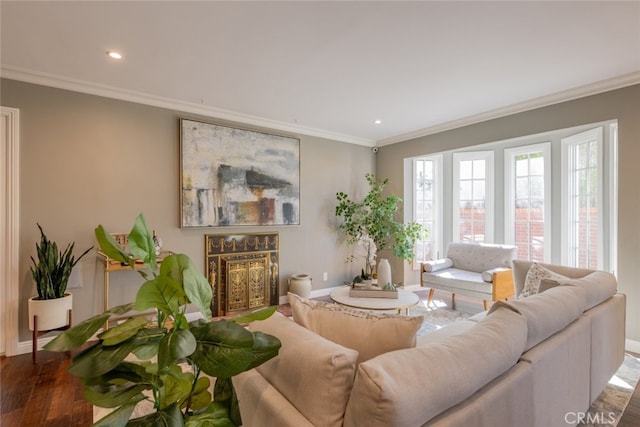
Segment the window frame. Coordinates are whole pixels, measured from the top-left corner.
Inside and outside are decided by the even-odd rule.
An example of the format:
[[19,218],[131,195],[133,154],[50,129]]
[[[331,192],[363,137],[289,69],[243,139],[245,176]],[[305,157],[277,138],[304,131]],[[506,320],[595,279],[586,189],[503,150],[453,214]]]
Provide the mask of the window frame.
[[[443,213],[443,154],[437,154],[435,155],[430,155],[413,158],[411,163],[412,203],[412,208],[411,217],[413,222],[419,222],[417,216],[418,202],[415,196],[418,192],[416,179],[417,169],[416,163],[419,161],[433,161],[432,210],[433,215],[432,222],[433,226],[428,238],[432,243],[432,252],[436,258],[441,257],[443,253],[443,232],[444,228],[442,223]],[[419,269],[421,263],[430,260],[422,259],[416,257],[413,262],[413,269]]]
[[515,183],[516,173],[515,158],[520,155],[524,154],[542,152],[544,160],[544,230],[543,234],[544,238],[543,246],[545,263],[551,263],[551,257],[552,203],[551,168],[551,141],[526,145],[504,149],[504,174],[505,178],[504,187],[504,239],[506,244],[515,244],[515,211],[514,207],[515,203]]
[[483,243],[493,243],[495,236],[494,227],[495,205],[495,185],[494,150],[486,151],[476,151],[454,152],[452,159],[452,235],[453,241],[460,241],[459,237],[460,233],[460,218],[459,214],[460,200],[460,162],[464,161],[483,160],[485,161],[485,220],[485,231]]
[[573,198],[572,186],[574,182],[571,178],[572,170],[572,164],[575,159],[570,150],[577,145],[597,139],[598,144],[597,151],[597,178],[598,184],[596,194],[596,203],[598,211],[597,232],[602,238],[598,240],[596,251],[597,255],[597,265],[586,267],[592,269],[604,269],[604,230],[605,212],[603,200],[604,184],[604,126],[597,127],[589,129],[561,138],[561,174],[562,178],[561,193],[562,230],[561,239],[561,264],[576,267],[578,266],[572,242],[576,240],[575,229],[572,225],[572,214],[574,209],[570,202]]

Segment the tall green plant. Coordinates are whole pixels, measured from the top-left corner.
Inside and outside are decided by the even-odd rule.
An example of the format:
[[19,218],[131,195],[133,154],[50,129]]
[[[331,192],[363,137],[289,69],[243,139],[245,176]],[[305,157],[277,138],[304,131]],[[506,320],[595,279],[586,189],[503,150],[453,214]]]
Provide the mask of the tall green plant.
[[353,244],[368,236],[375,242],[378,252],[387,248],[392,249],[394,256],[406,260],[411,260],[415,257],[414,250],[415,242],[427,233],[420,224],[414,222],[406,223],[395,220],[403,200],[393,194],[383,197],[384,188],[388,183],[389,179],[379,180],[372,174],[366,174],[366,179],[370,187],[370,191],[361,202],[352,201],[346,193],[340,191],[336,194],[338,202],[335,211],[336,216],[342,217],[343,221],[339,228],[347,237],[347,242]]
[[93,248],[93,246],[86,250],[77,259],[73,255],[73,251],[75,243],[68,244],[64,251],[59,251],[56,243],[49,240],[45,234],[41,226],[37,224],[41,234],[40,244],[36,243],[37,256],[38,262],[31,256],[32,265],[30,269],[37,288],[38,300],[42,300],[55,299],[64,297],[72,269],[80,260],[84,256]]
[[[74,356],[69,371],[84,383],[84,395],[89,402],[100,407],[116,408],[112,413],[97,422],[95,426],[230,426],[242,424],[232,377],[261,364],[277,355],[281,344],[277,338],[260,332],[250,332],[241,325],[254,320],[262,320],[273,314],[276,307],[267,308],[239,318],[212,321],[210,308],[212,293],[209,283],[186,255],[176,254],[165,257],[158,268],[152,236],[141,214],[137,219],[129,235],[129,247],[134,257],[143,260],[149,273],[139,270],[145,281],[138,291],[135,303],[119,306],[84,321],[61,334],[44,347],[49,351],[72,351],[84,346],[111,316],[124,314],[133,309],[142,311],[153,308],[158,312],[157,323],[149,325],[146,318],[132,317],[112,328],[98,334],[98,340]],[[101,248],[110,258],[132,266],[134,261],[100,224],[94,232]],[[155,412],[130,420],[135,407],[141,400],[151,400]],[[203,316],[203,320],[188,322],[186,316],[187,304],[193,304]],[[212,396],[209,390],[211,380],[202,373],[216,378]]]

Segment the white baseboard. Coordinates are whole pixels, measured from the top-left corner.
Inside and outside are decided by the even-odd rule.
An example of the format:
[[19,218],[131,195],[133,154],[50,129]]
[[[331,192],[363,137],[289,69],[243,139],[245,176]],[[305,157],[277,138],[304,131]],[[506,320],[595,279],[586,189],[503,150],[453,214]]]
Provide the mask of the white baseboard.
[[625,343],[625,350],[636,353],[640,353],[640,341],[631,340],[626,338]]

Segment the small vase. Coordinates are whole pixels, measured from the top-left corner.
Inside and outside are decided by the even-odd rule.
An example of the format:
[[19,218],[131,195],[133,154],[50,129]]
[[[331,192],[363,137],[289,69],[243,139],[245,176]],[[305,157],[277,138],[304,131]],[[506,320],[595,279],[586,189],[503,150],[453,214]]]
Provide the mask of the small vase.
[[377,266],[378,280],[378,285],[382,288],[388,285],[392,284],[392,280],[390,262],[386,259],[381,259]]
[[309,275],[305,274],[293,274],[288,280],[289,287],[289,291],[303,298],[309,298],[312,286],[312,279]]

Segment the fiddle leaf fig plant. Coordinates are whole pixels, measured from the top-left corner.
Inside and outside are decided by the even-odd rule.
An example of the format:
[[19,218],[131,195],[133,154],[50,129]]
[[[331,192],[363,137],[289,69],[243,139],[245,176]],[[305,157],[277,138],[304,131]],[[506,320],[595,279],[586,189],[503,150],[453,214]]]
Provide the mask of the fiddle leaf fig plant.
[[372,174],[366,174],[366,179],[370,187],[369,192],[362,201],[354,201],[344,192],[336,193],[338,204],[335,209],[335,215],[342,218],[343,222],[339,226],[339,230],[346,235],[348,243],[353,244],[371,239],[374,243],[378,251],[390,248],[395,256],[404,260],[411,260],[415,257],[414,250],[415,242],[428,233],[421,225],[415,222],[404,223],[395,219],[402,204],[402,199],[393,194],[383,197],[383,189],[389,182],[388,178],[383,180],[377,178]]
[[[238,318],[213,320],[210,308],[212,292],[209,284],[187,255],[173,254],[165,257],[158,267],[151,234],[142,215],[139,215],[129,235],[129,247],[133,255],[144,262],[147,271],[137,270],[145,280],[137,293],[135,302],[119,306],[85,320],[59,335],[44,347],[51,351],[71,351],[81,349],[73,358],[69,371],[84,383],[84,397],[95,406],[116,409],[93,425],[100,426],[148,426],[155,425],[178,426],[234,426],[242,424],[232,377],[260,365],[278,354],[281,344],[277,338],[260,332],[250,332],[242,325],[255,320],[263,320],[275,313],[276,307],[266,308]],[[100,247],[110,258],[133,267],[134,261],[100,224],[94,232]],[[141,311],[155,308],[158,320],[151,323],[144,317],[129,317],[114,327],[98,333],[97,340],[91,338],[113,316],[122,316],[134,309]],[[138,418],[130,419],[137,404],[144,400],[151,401],[154,410]],[[186,316],[187,304],[196,306],[203,318],[189,322]],[[211,382],[216,381],[211,394]]]

